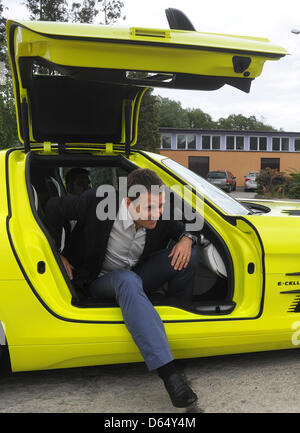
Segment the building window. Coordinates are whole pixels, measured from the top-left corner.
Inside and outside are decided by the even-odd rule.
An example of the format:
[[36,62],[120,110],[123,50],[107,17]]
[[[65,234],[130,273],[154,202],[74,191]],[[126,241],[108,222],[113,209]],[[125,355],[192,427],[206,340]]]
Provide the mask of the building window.
[[280,158],[261,158],[261,168],[262,170],[267,168],[276,169],[279,171],[280,171]]
[[253,151],[257,151],[258,149],[258,137],[250,137],[250,150]]
[[189,149],[191,150],[196,149],[196,135],[186,135],[181,134],[177,135],[177,149]]
[[250,137],[250,150],[253,151],[267,151],[267,137]]
[[202,150],[220,150],[220,144],[221,140],[220,136],[209,136],[203,135],[202,138]]
[[187,148],[191,150],[194,149],[196,149],[196,136],[194,135],[187,135]]
[[267,151],[267,137],[259,137],[259,150],[262,151]]
[[295,151],[300,152],[300,139],[295,139]]
[[161,148],[164,149],[171,149],[171,135],[162,135],[161,138]]
[[[279,151],[277,152],[284,151],[289,151],[289,137],[272,137],[272,151]],[[296,141],[295,142],[296,144]]]
[[220,136],[212,136],[212,149],[215,150],[220,150]]
[[244,137],[242,136],[226,136],[226,150],[244,150]]
[[242,136],[238,136],[234,137],[236,138],[236,150],[244,150],[244,137]]
[[185,149],[186,147],[186,135],[177,135],[177,149]]
[[212,137],[208,136],[202,136],[202,149],[205,150],[210,150],[210,138]]

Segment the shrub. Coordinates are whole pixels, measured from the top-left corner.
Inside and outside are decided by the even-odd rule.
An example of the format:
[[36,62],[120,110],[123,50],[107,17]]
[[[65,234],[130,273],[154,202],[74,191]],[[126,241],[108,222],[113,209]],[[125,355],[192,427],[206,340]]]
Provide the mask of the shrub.
[[295,170],[290,170],[289,177],[290,175],[290,184],[287,196],[290,198],[295,198],[300,199],[300,172]]
[[291,178],[285,172],[280,172],[276,169],[268,168],[261,170],[257,178],[257,191],[258,195],[262,195],[265,197],[285,197],[289,190],[290,186]]

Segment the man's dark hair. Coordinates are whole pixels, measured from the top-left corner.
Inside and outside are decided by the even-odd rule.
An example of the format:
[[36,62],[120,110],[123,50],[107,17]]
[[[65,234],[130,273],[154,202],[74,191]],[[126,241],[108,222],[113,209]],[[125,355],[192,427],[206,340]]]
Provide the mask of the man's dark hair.
[[85,169],[87,168],[75,167],[77,168],[71,168],[66,175],[66,185],[73,185],[76,179],[78,179],[78,177],[84,175],[89,176],[90,174],[89,170]]
[[89,188],[87,181],[88,182],[90,183],[89,176],[90,178],[90,171],[85,168],[77,167],[75,168],[71,168],[66,175],[66,188],[67,192],[73,194],[80,195]]
[[[160,177],[153,171],[149,169],[135,169],[135,170],[131,172],[128,176],[127,181],[127,192],[129,193],[131,187],[136,185],[140,185],[144,186],[147,190],[147,191],[151,192],[151,188],[152,186],[156,186],[160,187],[164,185],[164,184]],[[135,198],[137,198],[138,194],[136,194],[134,198]],[[129,198],[133,198],[129,196],[128,194]]]

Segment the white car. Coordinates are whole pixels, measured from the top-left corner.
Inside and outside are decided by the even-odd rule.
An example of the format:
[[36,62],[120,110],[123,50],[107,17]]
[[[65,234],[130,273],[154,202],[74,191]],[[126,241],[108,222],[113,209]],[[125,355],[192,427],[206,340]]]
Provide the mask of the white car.
[[245,191],[258,189],[257,188],[257,178],[259,174],[259,171],[251,171],[253,172],[249,172],[247,176],[245,176]]

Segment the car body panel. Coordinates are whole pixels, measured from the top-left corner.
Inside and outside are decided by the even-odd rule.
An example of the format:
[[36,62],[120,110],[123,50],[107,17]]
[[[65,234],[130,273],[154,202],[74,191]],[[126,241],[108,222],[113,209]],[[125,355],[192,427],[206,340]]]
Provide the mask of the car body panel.
[[[0,298],[0,305],[5,305],[5,311],[0,307],[0,317],[5,325],[13,371],[70,367],[86,365],[127,362],[138,362],[142,359],[125,326],[119,308],[94,308],[80,309],[71,305],[69,291],[51,251],[50,245],[45,242],[44,234],[33,217],[29,200],[23,200],[26,195],[26,184],[14,179],[25,179],[25,161],[28,155],[16,150],[7,155],[11,214],[7,228],[13,246],[16,260],[23,259],[19,265],[23,277],[9,284],[5,281],[1,281]],[[267,221],[267,216],[249,216],[237,217],[236,226],[229,223],[207,203],[204,207],[206,218],[212,222],[230,248],[235,271],[235,292],[234,299],[237,306],[229,316],[208,316],[196,314],[177,308],[165,306],[156,307],[164,322],[171,347],[175,357],[209,356],[219,354],[238,353],[250,351],[292,347],[290,336],[291,320],[295,318],[295,314],[290,312],[290,321],[286,315],[286,308],[292,300],[293,295],[285,295],[284,304],[274,281],[279,277],[272,274],[274,270],[268,263],[273,261],[275,256],[274,246],[266,234],[262,236],[264,229],[257,231],[253,230],[255,218]],[[137,166],[155,169],[169,186],[176,185],[178,180],[170,175],[161,164],[162,160],[157,154],[141,154],[137,152],[130,157]],[[36,269],[36,263],[43,259],[47,264],[46,274],[39,274]],[[254,261],[256,272],[252,275],[245,274],[244,268],[250,261]],[[8,268],[15,269],[17,262],[8,258],[5,262]],[[15,215],[21,203],[23,207],[22,223]],[[271,305],[266,303],[269,296],[270,284],[276,300],[272,297]],[[274,320],[279,311],[283,318],[274,325]],[[24,312],[29,316],[34,320],[24,320]],[[296,248],[295,261],[300,252]],[[274,336],[275,327],[279,334]],[[263,251],[260,243],[263,238]],[[25,224],[27,231],[22,231]],[[264,272],[265,261],[267,273]],[[273,247],[273,255],[269,254]],[[20,300],[16,305],[15,299]]]
[[258,174],[259,176],[259,171],[252,171],[254,172],[249,172],[247,176],[245,176],[245,184],[244,186],[245,190],[252,190],[257,189],[257,181],[256,181]]
[[[8,20],[7,25],[8,45],[13,74],[19,129],[19,137],[21,142],[27,141],[40,143],[45,141],[74,143],[87,142],[87,132],[75,135],[68,133],[67,122],[64,130],[55,136],[37,133],[38,129],[46,122],[40,111],[42,107],[35,109],[36,92],[41,88],[32,83],[38,79],[30,76],[33,62],[42,61],[51,67],[58,68],[59,74],[51,79],[59,81],[65,76],[85,81],[85,87],[91,79],[95,83],[105,82],[111,86],[122,85],[136,87],[161,86],[175,88],[218,88],[227,83],[249,92],[251,80],[260,75],[265,60],[275,60],[287,54],[283,48],[270,44],[267,39],[239,37],[173,30],[130,29],[106,26],[76,25],[42,22],[16,21]],[[124,144],[125,117],[118,99],[114,110],[120,110],[120,125],[114,125],[114,131],[104,137],[97,133],[91,138],[91,142],[104,144],[111,141],[116,144]],[[160,78],[138,79],[127,78],[127,71],[142,71],[157,72]],[[47,131],[56,129],[52,124],[43,129]],[[163,79],[161,74],[171,74],[170,78]],[[245,67],[242,63],[245,59],[250,62]],[[132,111],[135,112],[135,102],[132,102]],[[48,105],[47,110],[55,103],[51,101]],[[133,145],[136,140],[134,135],[131,139]],[[52,96],[55,86],[47,97]],[[72,110],[73,102],[66,111]],[[116,98],[112,92],[111,99]],[[81,115],[87,108],[87,103]],[[80,111],[80,106],[75,107]],[[116,127],[118,131],[116,138]]]
[[216,170],[208,172],[207,181],[218,187],[229,192],[233,190],[236,190],[236,177],[234,177],[232,173],[227,170]]

